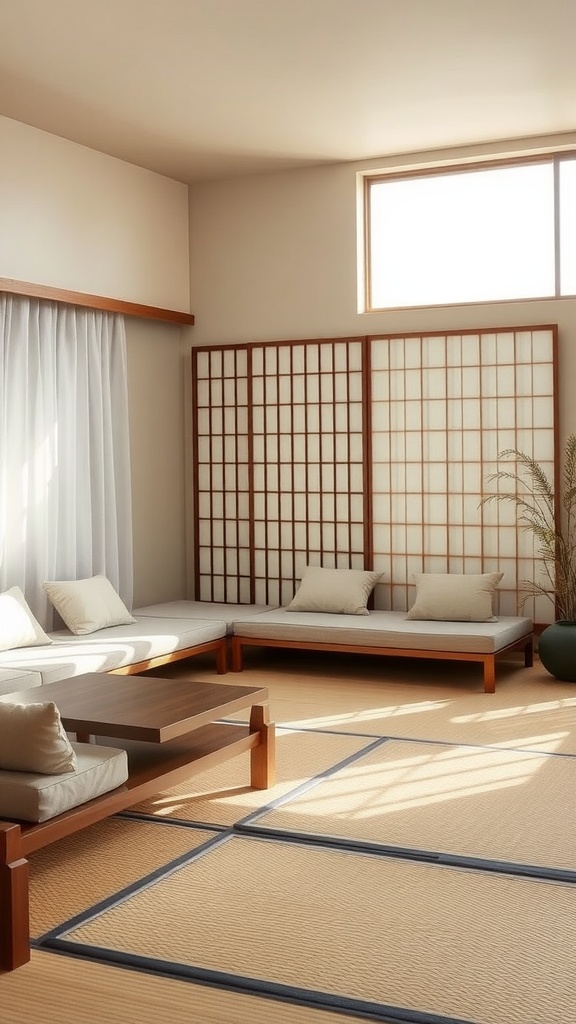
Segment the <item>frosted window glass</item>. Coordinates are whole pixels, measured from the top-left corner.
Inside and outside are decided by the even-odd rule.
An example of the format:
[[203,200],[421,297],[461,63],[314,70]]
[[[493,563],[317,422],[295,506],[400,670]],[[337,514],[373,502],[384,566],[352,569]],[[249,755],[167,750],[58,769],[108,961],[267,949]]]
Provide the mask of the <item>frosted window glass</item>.
[[369,230],[369,280],[372,309],[545,296],[554,294],[554,182],[552,162],[547,162],[398,179],[373,180],[370,185]]
[[576,295],[576,163],[573,159],[560,162],[560,208],[561,212],[560,233],[560,251],[561,291],[563,295]]
[[283,347],[278,348],[278,365],[277,369],[280,374],[289,374],[291,371],[291,347],[281,346]]
[[233,464],[224,467],[224,487],[228,490],[234,490],[238,489],[238,479],[237,467]]
[[348,376],[343,374],[337,374],[334,378],[334,400],[337,402],[344,402],[348,401],[349,391],[348,383],[349,384]]
[[295,548],[305,548],[307,544],[307,530],[305,522],[296,522],[294,526],[294,540]]
[[334,381],[333,377],[325,374],[322,374],[320,378],[320,401],[324,403],[329,403],[333,401],[334,395]]
[[303,522],[306,521],[307,515],[307,507],[306,496],[300,493],[294,495],[293,501],[294,515],[294,520]]
[[292,368],[294,374],[303,373],[306,364],[305,363],[306,349],[304,345],[292,346]]
[[209,437],[199,437],[197,443],[197,451],[198,459],[201,464],[209,464],[211,457],[211,446]]
[[279,461],[282,463],[291,463],[294,456],[293,443],[293,439],[290,433],[284,433],[279,435]]
[[274,377],[264,377],[264,387],[265,403],[276,405],[278,401],[278,380]]
[[292,397],[292,378],[289,376],[281,376],[278,381],[278,398],[280,403],[287,403],[291,401]]
[[389,384],[390,378],[388,372],[375,372],[373,375],[373,393],[376,399],[386,400],[390,397],[389,392]]
[[[279,407],[278,428],[279,433],[287,435],[291,434],[293,421],[292,418],[292,407],[289,405],[283,405]],[[286,441],[286,438],[282,439]]]
[[319,346],[319,354],[320,360],[319,364],[321,371],[333,371],[333,357],[332,346],[329,344]]
[[318,403],[320,399],[320,377],[316,374],[309,374],[306,379],[306,391],[307,401],[309,405],[312,403]]
[[225,461],[232,462],[237,459],[237,451],[236,438],[228,436],[224,440],[223,457]]
[[318,492],[320,489],[320,469],[318,464],[308,463],[306,470],[306,489],[309,493],[314,492]]
[[307,405],[307,433],[308,435],[319,432],[320,428],[320,409],[318,405]]
[[350,435],[349,440],[349,455],[351,462],[357,463],[362,461],[363,455],[363,439],[360,433]]

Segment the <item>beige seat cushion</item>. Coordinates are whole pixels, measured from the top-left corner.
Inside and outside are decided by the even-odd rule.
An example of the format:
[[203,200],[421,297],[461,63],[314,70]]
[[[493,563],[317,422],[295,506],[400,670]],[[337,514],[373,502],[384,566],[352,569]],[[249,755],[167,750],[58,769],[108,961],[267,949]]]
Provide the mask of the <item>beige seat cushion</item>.
[[33,671],[29,671],[24,668],[20,669],[14,668],[2,668],[0,665],[0,699],[17,691],[42,686],[42,678],[39,672]]
[[335,615],[328,613],[297,613],[280,609],[234,623],[234,634],[241,637],[329,644],[336,648],[339,644],[362,647],[465,653],[495,653],[531,634],[533,621],[525,617],[501,617],[495,622],[408,621],[405,612],[381,610],[373,610],[366,616]]
[[4,770],[0,771],[0,817],[7,820],[42,822],[114,789],[126,782],[128,775],[128,765],[126,751],[92,744],[73,743],[77,766],[75,771],[68,774],[50,775]]

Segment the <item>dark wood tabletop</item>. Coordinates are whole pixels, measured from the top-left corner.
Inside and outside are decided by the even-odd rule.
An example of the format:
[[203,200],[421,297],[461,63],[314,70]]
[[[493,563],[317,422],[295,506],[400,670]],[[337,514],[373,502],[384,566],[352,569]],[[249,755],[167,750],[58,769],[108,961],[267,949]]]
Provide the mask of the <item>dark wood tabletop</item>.
[[53,701],[58,708],[65,730],[78,733],[163,743],[183,736],[201,727],[234,713],[268,701],[268,689],[192,680],[176,680],[150,676],[87,673],[16,693],[11,695],[17,702],[26,704]]

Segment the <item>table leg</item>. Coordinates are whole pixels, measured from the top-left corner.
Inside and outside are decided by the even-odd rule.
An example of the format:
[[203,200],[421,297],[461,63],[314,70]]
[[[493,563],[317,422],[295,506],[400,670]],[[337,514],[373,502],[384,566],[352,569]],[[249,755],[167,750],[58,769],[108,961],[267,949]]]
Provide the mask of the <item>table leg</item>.
[[19,855],[20,827],[16,825],[3,825],[0,829],[0,969],[13,970],[30,961],[29,930],[29,870],[28,861]]
[[258,745],[251,749],[250,776],[251,787],[258,789],[266,789],[275,784],[275,724],[269,721],[269,709],[267,705],[255,705],[251,708],[250,719],[250,733],[260,732],[260,741]]
[[95,744],[95,736],[89,733],[83,732],[76,732],[76,742],[80,743],[89,744]]

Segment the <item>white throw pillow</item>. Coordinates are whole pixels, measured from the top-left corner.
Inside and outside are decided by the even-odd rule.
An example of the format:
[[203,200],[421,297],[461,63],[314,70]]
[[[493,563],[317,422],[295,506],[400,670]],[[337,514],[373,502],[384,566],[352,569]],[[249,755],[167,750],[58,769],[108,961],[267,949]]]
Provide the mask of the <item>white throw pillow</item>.
[[0,595],[0,651],[10,650],[23,647],[44,645],[52,643],[51,639],[44,631],[32,613],[20,588],[15,586]]
[[58,709],[53,702],[26,704],[10,703],[2,701],[0,705],[0,769],[53,775],[74,772],[77,764],[75,752],[63,727]]
[[381,573],[354,569],[332,569],[317,567],[307,567],[304,571],[300,585],[293,599],[285,608],[290,611],[331,612],[329,613],[367,615],[367,601],[374,587],[381,577]]
[[502,571],[482,574],[413,574],[416,585],[416,596],[414,604],[407,613],[407,619],[457,621],[494,621],[493,606],[493,599],[496,588],[503,576]]
[[50,600],[69,629],[76,635],[88,634],[107,627],[137,622],[130,613],[106,576],[98,575],[91,578],[73,581],[57,581],[45,582],[43,586]]

